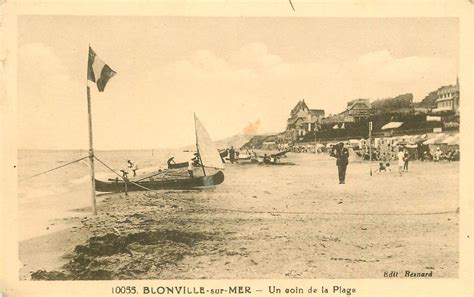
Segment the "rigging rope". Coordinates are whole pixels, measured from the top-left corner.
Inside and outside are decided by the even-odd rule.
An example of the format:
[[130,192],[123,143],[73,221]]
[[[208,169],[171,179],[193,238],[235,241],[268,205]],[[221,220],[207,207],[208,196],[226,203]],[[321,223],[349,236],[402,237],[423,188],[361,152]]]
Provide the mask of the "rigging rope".
[[21,179],[18,181],[22,181],[27,180],[40,175],[56,170],[61,168],[72,164],[83,160],[89,158],[89,156],[85,156],[87,157],[84,157],[74,161],[68,163],[43,172]]
[[99,157],[94,156],[94,158],[98,161],[104,166],[111,171],[120,177],[126,183],[130,183],[144,189],[144,190],[151,191],[156,193],[160,193],[158,192],[153,190],[139,184],[126,179],[110,167],[98,158]]

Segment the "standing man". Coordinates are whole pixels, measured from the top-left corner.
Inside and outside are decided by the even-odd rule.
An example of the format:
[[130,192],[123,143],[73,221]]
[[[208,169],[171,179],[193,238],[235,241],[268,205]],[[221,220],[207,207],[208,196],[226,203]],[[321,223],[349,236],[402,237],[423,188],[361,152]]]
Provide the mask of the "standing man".
[[235,159],[235,151],[232,145],[229,151],[229,158],[232,164],[234,163]]
[[347,169],[349,153],[347,148],[345,148],[343,143],[341,142],[334,147],[332,152],[332,156],[336,158],[336,166],[338,167],[339,183],[340,184],[345,184],[346,169]]
[[404,152],[404,159],[403,157],[404,163],[404,168],[403,168],[405,172],[408,172],[408,167],[410,156],[407,149],[405,147]]

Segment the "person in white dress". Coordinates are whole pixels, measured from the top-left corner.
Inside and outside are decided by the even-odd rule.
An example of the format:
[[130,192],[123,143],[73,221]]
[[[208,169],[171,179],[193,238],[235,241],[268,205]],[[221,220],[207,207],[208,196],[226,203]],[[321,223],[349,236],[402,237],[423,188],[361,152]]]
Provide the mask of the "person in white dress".
[[404,164],[404,151],[400,148],[399,147],[399,151],[397,155],[399,171],[400,175],[402,175]]

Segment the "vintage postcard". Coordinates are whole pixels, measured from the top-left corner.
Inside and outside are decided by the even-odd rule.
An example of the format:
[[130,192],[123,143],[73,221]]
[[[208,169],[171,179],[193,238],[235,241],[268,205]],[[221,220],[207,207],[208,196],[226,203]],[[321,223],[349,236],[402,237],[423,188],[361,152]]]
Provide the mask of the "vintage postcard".
[[0,293],[6,296],[158,296],[200,295],[205,296],[472,296],[472,161],[473,3],[469,1],[367,1],[303,2],[293,0],[273,2],[48,2],[4,2],[2,6],[2,63],[1,100],[2,164]]

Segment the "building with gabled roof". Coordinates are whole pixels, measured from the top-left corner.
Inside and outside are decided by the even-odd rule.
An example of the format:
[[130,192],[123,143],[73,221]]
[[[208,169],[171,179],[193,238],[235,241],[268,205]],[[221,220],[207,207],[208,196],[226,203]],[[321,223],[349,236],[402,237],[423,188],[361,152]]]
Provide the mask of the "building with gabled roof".
[[459,87],[459,81],[457,78],[456,85],[451,85],[442,87],[437,91],[436,108],[431,111],[434,113],[440,114],[443,113],[451,113],[459,116],[459,100],[460,96]]
[[356,99],[348,102],[347,105],[346,110],[338,114],[323,118],[321,122],[324,124],[330,125],[348,123],[352,123],[357,122],[361,120],[367,119],[373,114],[373,110],[371,105],[369,99]]
[[306,134],[314,132],[317,128],[319,123],[324,116],[326,112],[322,109],[310,109],[302,98],[295,106],[291,111],[288,119],[287,120],[287,125],[286,134],[291,138],[296,141],[306,135]]

